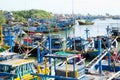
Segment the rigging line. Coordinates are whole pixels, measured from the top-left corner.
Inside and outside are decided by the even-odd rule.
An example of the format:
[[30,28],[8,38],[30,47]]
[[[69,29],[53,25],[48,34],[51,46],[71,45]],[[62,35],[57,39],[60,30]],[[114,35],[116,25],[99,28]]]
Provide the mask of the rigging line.
[[38,45],[33,48],[28,52],[25,54],[24,58],[27,57],[28,54],[33,50],[39,46],[48,39],[44,39],[42,42],[38,42],[37,40]]
[[106,50],[107,48],[107,46],[106,46],[104,41],[101,39],[101,41],[103,44],[105,48]]
[[120,71],[119,71],[116,73],[107,80],[111,80],[118,75],[120,75]]
[[[118,37],[118,36],[110,43],[113,44],[115,42]],[[107,49],[107,48],[104,41],[101,39],[102,42],[105,48]]]

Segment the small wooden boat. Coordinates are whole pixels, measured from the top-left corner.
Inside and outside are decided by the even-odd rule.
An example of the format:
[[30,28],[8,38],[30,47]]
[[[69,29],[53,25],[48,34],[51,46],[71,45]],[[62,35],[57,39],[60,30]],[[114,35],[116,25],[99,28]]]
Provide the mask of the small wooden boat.
[[95,22],[87,21],[79,21],[81,20],[78,21],[79,25],[93,25],[94,23]]

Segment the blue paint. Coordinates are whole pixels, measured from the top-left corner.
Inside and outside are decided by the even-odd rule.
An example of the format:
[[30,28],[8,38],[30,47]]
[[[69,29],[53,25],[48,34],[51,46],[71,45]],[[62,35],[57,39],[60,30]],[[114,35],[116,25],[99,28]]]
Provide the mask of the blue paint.
[[[108,52],[107,56],[108,54],[108,66],[110,66],[111,61],[110,52]],[[110,46],[110,41],[108,41],[108,49],[109,49],[111,45]],[[109,39],[108,38],[108,40],[109,40]]]
[[110,36],[111,32],[110,34],[110,30],[111,30],[109,26],[107,26],[106,31],[107,31],[107,35]]
[[88,33],[89,31],[86,27],[85,33],[86,31],[86,39],[88,39]]
[[[101,52],[101,39],[98,39],[98,53],[100,56]],[[102,68],[101,59],[99,62],[99,74],[102,75]]]
[[0,72],[0,76],[18,76],[15,74],[4,72]]
[[41,57],[40,54],[40,49],[38,45],[37,50],[37,57],[38,63],[41,63],[42,61],[40,57]]
[[[42,63],[43,62],[43,58],[46,54],[50,53],[48,54],[52,54],[51,45],[51,39],[49,35],[46,40],[44,42],[42,47],[43,48],[41,53],[40,50],[39,45],[38,44],[37,51],[37,57],[38,63]],[[48,47],[49,47],[49,50],[45,49]],[[51,63],[51,59],[49,59],[50,64]]]
[[[48,42],[49,46],[48,44],[49,48],[49,54],[52,54],[51,43],[51,35],[49,33],[48,38]],[[52,72],[52,67],[49,67],[50,71],[50,76]],[[51,65],[51,58],[49,58],[49,62]]]
[[12,44],[13,46],[12,38],[10,34],[10,31],[8,31],[9,42],[10,46],[9,44],[10,48],[10,52],[12,52]]
[[8,44],[10,47],[10,52],[12,52],[13,40],[13,35],[12,37],[9,29],[5,32],[4,31],[5,35],[4,38],[4,42]]

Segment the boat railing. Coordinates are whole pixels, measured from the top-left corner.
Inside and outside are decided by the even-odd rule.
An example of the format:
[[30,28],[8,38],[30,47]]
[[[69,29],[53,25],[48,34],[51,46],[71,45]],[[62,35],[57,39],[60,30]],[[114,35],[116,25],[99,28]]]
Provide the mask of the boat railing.
[[109,51],[111,50],[109,48],[108,50],[104,50],[101,54],[94,58],[90,63],[86,65],[86,68],[91,68],[97,64],[108,52]]
[[[119,75],[120,77],[120,71],[118,71],[118,72],[108,79],[106,80],[111,80],[117,76]],[[117,78],[116,80],[118,80]]]

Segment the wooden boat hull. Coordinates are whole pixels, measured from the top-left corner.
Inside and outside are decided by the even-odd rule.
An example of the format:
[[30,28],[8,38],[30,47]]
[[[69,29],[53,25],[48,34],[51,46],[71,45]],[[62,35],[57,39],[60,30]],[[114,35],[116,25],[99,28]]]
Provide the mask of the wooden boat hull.
[[84,22],[78,21],[79,25],[93,25],[95,23],[93,22]]

